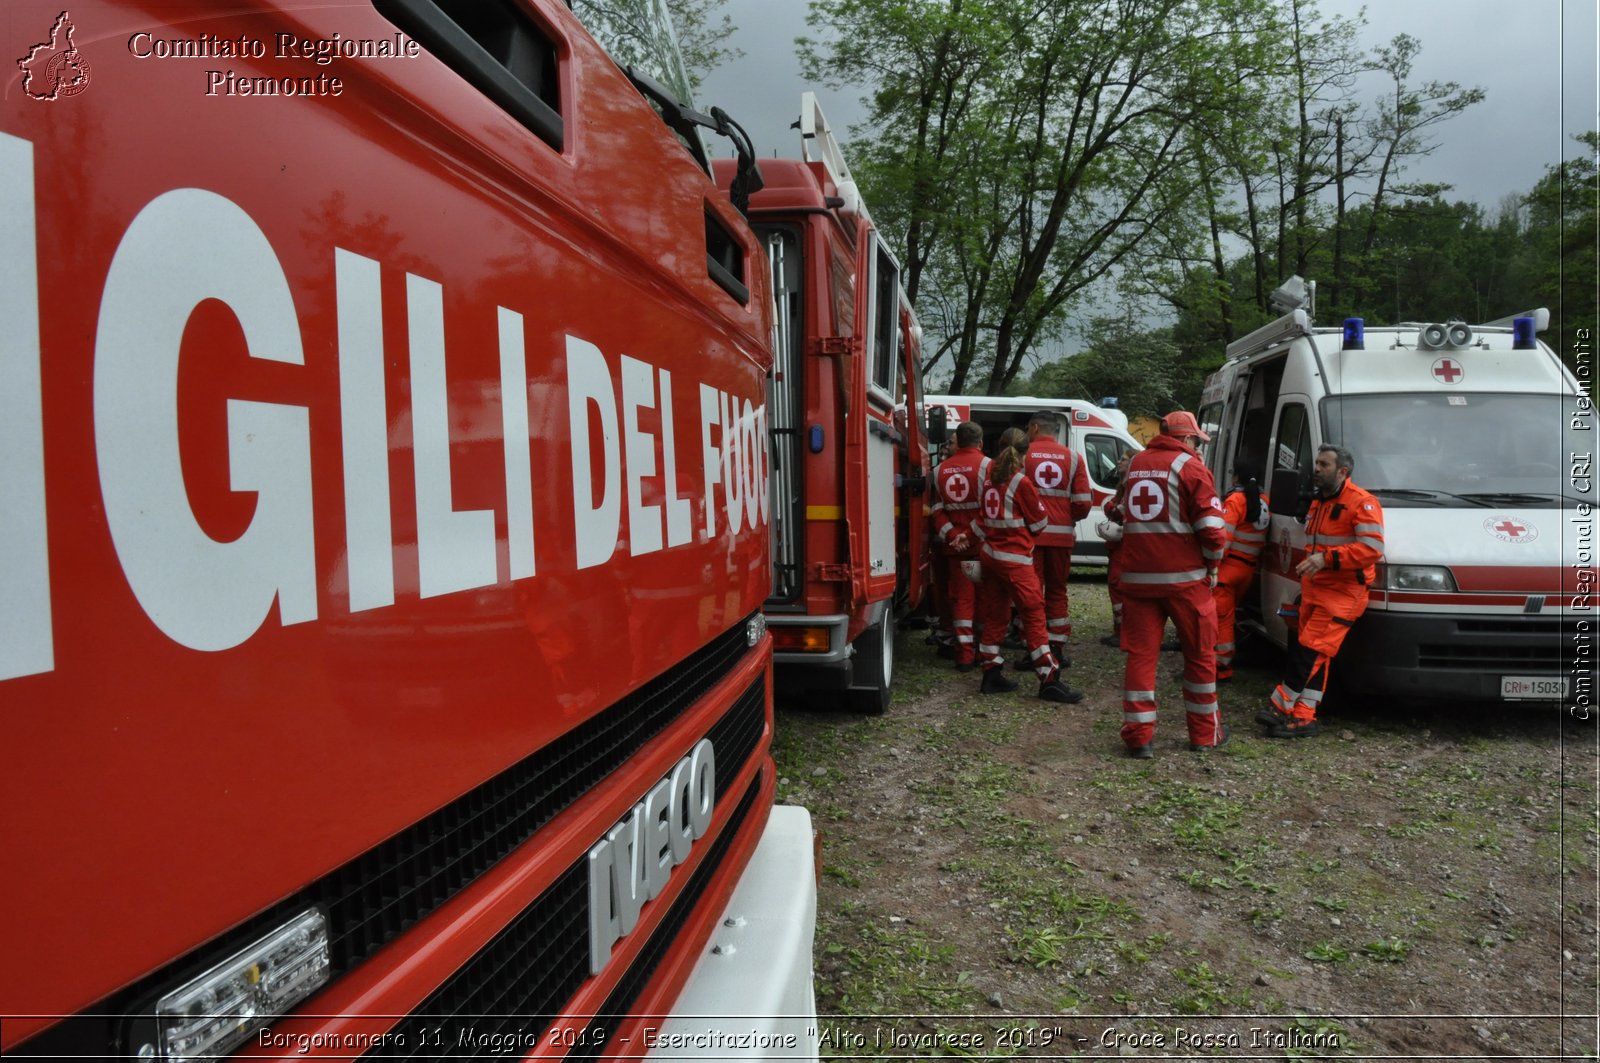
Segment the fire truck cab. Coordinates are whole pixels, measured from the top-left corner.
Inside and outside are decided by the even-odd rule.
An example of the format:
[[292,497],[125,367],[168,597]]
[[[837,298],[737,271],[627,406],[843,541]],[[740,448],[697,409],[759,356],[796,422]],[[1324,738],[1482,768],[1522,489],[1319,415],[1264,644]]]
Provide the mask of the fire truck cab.
[[815,913],[814,840],[804,809],[775,807],[764,415],[773,312],[760,246],[694,140],[643,97],[645,53],[673,38],[660,3],[286,0],[176,5],[87,0],[62,8],[8,5],[0,28],[0,435],[0,850],[0,1051],[9,1057],[192,1061],[249,1058],[588,1058],[744,1044],[746,1055],[816,1057],[811,951]]
[[1106,546],[1096,527],[1104,518],[1103,506],[1116,490],[1117,465],[1125,454],[1144,449],[1129,432],[1127,415],[1107,398],[1100,405],[1079,399],[945,395],[929,395],[925,406],[931,412],[942,408],[949,431],[961,422],[974,421],[983,427],[985,453],[991,453],[1000,435],[1009,427],[1025,428],[1036,411],[1054,411],[1058,414],[1056,438],[1084,459],[1090,482],[1094,505],[1089,515],[1076,523],[1073,565],[1103,566],[1107,564]]
[[[766,608],[779,686],[840,691],[852,709],[881,713],[891,700],[897,618],[920,601],[928,577],[928,530],[922,515],[930,461],[921,410],[921,330],[901,283],[899,264],[866,207],[814,94],[805,93],[801,105],[802,158],[761,161],[764,187],[750,199],[750,219],[766,250],[775,305],[774,364],[769,383],[773,584]],[[724,188],[732,182],[732,164],[718,160],[716,172]]]
[[1278,610],[1300,593],[1294,568],[1305,555],[1311,468],[1319,445],[1340,444],[1353,454],[1352,480],[1376,496],[1385,510],[1385,547],[1367,609],[1344,644],[1333,676],[1352,692],[1445,699],[1561,702],[1573,699],[1588,680],[1574,673],[1564,639],[1577,613],[1593,602],[1592,546],[1576,536],[1594,498],[1592,481],[1573,477],[1573,462],[1593,453],[1593,409],[1573,375],[1536,335],[1549,319],[1545,310],[1473,327],[1460,322],[1369,327],[1354,317],[1338,328],[1314,327],[1306,309],[1298,308],[1229,346],[1225,364],[1206,381],[1199,418],[1213,438],[1204,451],[1220,485],[1229,484],[1240,461],[1264,470],[1273,515],[1256,587],[1241,606],[1241,623],[1282,647],[1291,636]]

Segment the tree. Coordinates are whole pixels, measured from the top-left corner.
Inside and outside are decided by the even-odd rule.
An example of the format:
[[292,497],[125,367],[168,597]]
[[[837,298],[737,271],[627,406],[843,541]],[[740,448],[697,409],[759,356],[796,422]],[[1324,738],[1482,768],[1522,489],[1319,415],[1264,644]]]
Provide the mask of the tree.
[[1095,401],[1104,396],[1117,396],[1120,408],[1131,416],[1161,416],[1173,409],[1188,404],[1182,396],[1197,394],[1199,385],[1180,368],[1180,352],[1168,330],[1145,330],[1128,318],[1099,317],[1091,321],[1087,350],[1077,355],[1041,366],[1031,377],[1029,391],[1041,397],[1072,397]]
[[684,102],[691,100],[705,72],[744,53],[726,43],[734,31],[731,17],[721,11],[724,0],[570,0],[573,11],[619,65],[633,66],[669,87]]
[[1477,88],[1463,90],[1456,82],[1430,81],[1415,89],[1407,85],[1415,57],[1421,52],[1421,42],[1402,32],[1387,46],[1378,48],[1368,68],[1388,75],[1392,83],[1391,94],[1380,106],[1371,131],[1380,159],[1362,251],[1370,251],[1376,239],[1389,181],[1406,159],[1430,154],[1436,146],[1423,137],[1425,130],[1458,114],[1467,107],[1485,99],[1484,90]]
[[1547,304],[1552,311],[1552,346],[1572,363],[1574,344],[1587,329],[1587,349],[1592,356],[1599,323],[1596,305],[1600,286],[1597,268],[1600,252],[1600,132],[1590,131],[1573,138],[1585,151],[1550,168],[1525,198],[1528,212],[1527,253],[1512,281],[1520,288],[1516,311]]
[[[832,69],[837,79],[885,86],[871,97],[865,141],[874,165],[856,172],[884,228],[907,235],[917,224],[918,244],[905,241],[906,262],[917,270],[919,311],[927,284],[960,291],[935,301],[950,312],[943,345],[953,361],[952,387],[962,391],[972,377],[990,394],[1004,392],[1040,341],[1060,330],[1062,316],[1092,285],[1111,276],[1194,195],[1186,169],[1194,148],[1185,131],[1204,118],[1221,123],[1239,111],[1240,82],[1217,73],[1241,65],[1223,60],[1266,45],[1253,31],[1267,0],[813,0],[812,26],[831,26],[836,36],[825,43],[806,42],[809,70]],[[903,218],[882,211],[879,204],[899,204]]]
[[735,30],[731,17],[722,9],[725,0],[664,0],[671,17],[692,90],[699,90],[705,74],[727,62],[744,57],[744,52],[728,43]]

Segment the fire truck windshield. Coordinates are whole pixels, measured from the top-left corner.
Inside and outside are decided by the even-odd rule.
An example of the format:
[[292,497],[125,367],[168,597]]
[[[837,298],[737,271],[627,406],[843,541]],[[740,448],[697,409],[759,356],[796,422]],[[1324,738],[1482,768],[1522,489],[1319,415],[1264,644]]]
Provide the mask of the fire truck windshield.
[[692,85],[665,0],[572,0],[571,8],[585,27],[620,67],[642,73],[669,89],[679,103],[693,107]]
[[1573,456],[1590,454],[1594,446],[1571,426],[1579,422],[1576,396],[1526,393],[1499,394],[1469,393],[1360,394],[1329,398],[1323,401],[1325,438],[1349,448],[1354,458],[1353,480],[1381,497],[1386,507],[1449,504],[1452,495],[1480,505],[1510,504],[1501,500],[1515,497],[1522,506],[1574,504],[1582,497],[1570,474]]

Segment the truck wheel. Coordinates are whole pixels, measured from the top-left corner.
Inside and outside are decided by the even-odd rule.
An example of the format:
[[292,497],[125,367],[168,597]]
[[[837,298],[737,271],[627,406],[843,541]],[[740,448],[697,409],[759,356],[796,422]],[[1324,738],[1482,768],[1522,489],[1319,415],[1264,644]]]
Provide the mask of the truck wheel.
[[845,704],[851,710],[873,715],[883,714],[891,701],[894,664],[895,621],[892,607],[885,607],[879,621],[860,635],[853,645],[855,653],[852,659],[852,684],[844,693]]

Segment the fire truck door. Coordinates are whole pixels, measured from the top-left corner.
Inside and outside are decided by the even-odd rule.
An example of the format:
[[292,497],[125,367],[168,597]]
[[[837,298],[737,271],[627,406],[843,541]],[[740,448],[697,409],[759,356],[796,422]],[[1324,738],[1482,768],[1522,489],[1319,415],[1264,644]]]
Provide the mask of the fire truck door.
[[903,382],[898,390],[902,396],[903,424],[896,420],[904,435],[900,451],[900,535],[903,539],[901,566],[907,605],[913,608],[923,597],[929,564],[929,522],[925,509],[929,502],[932,458],[924,430],[924,416],[920,379],[920,329],[907,302],[902,298],[900,327],[903,361],[899,367]]
[[902,357],[903,333],[899,326],[899,269],[875,231],[866,251],[870,255],[865,358],[867,402],[866,477],[868,536],[868,600],[878,600],[893,592],[896,574],[896,503],[898,494],[895,473],[898,434],[893,418],[896,371]]

